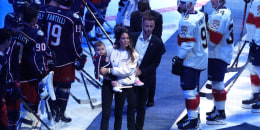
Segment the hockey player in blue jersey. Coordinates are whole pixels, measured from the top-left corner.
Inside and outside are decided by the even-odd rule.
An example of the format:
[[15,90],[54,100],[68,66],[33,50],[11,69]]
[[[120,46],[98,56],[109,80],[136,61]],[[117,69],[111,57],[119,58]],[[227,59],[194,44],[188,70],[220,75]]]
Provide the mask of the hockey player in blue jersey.
[[8,64],[8,56],[6,55],[6,51],[9,46],[11,42],[11,31],[6,29],[1,28],[0,31],[0,78],[1,76],[0,83],[0,129],[3,130],[7,130],[8,128],[8,120],[7,109],[6,105],[5,96],[7,89],[7,82]]
[[20,71],[19,64],[19,54],[21,57],[22,44],[17,42],[17,38],[19,34],[23,27],[23,24],[20,17],[14,13],[8,13],[5,17],[4,28],[9,30],[13,33],[11,42],[10,47],[9,47],[7,52],[6,52],[8,56],[8,76],[7,74],[8,88],[7,86],[8,91],[5,96],[7,109],[8,117],[8,129],[11,130],[16,130],[16,126],[20,116],[20,101],[19,99],[21,95],[20,88],[20,78],[19,69]]
[[65,112],[67,105],[68,99],[70,94],[70,90],[72,82],[74,82],[75,78],[75,68],[78,70],[82,70],[86,61],[86,55],[83,54],[81,44],[81,39],[82,23],[81,19],[78,14],[73,12],[70,7],[74,0],[59,0],[59,6],[54,6],[47,9],[43,19],[43,22],[47,31],[47,43],[49,47],[50,45],[51,50],[55,52],[56,57],[54,60],[54,84],[56,97],[55,106],[52,102],[50,105],[53,111],[53,113],[56,122],[62,121],[67,123],[71,122],[71,118],[65,116]]
[[[41,79],[46,75],[48,71],[46,57],[46,49],[47,47],[45,42],[46,40],[43,32],[35,27],[38,21],[38,11],[32,7],[28,7],[24,9],[23,23],[24,27],[17,37],[16,41],[21,44],[22,48],[21,55],[18,55],[19,63],[19,75],[21,90],[25,100],[27,101],[27,105],[31,108],[34,113],[37,113],[39,101],[40,101],[40,97],[38,91],[38,84]],[[26,108],[21,116],[18,125],[18,129],[23,128],[27,128],[32,129],[34,128],[39,129],[41,124],[37,118]]]

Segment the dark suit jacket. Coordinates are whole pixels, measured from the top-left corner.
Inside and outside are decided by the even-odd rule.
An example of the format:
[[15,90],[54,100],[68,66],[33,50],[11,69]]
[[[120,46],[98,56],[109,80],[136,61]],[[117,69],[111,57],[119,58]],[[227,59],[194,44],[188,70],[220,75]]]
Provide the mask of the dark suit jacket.
[[[142,17],[139,12],[140,11],[136,11],[132,13],[130,19],[130,32],[141,32],[142,30]],[[152,10],[150,11],[150,15],[152,15],[155,19],[155,27],[153,33],[155,35],[160,38],[161,38],[162,34],[162,26],[163,22],[162,15],[158,12]]]
[[[160,63],[162,55],[166,52],[165,46],[164,45],[161,39],[154,35],[152,35],[151,39],[145,54],[141,63],[139,66],[140,71],[141,69],[142,74],[143,75],[139,76],[140,80],[144,82],[146,88],[156,83],[156,70]],[[135,49],[136,43],[141,32],[136,32],[138,33],[131,33],[131,35],[133,42],[133,46]]]

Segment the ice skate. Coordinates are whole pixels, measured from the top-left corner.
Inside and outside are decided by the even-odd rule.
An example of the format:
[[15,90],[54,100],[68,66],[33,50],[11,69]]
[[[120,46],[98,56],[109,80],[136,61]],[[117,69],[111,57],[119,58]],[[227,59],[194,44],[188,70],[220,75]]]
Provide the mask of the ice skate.
[[259,93],[254,93],[252,97],[249,99],[243,100],[242,103],[242,108],[247,109],[251,109],[253,104],[257,103],[259,100],[260,102]]
[[225,121],[226,117],[225,112],[224,110],[219,110],[213,114],[212,114],[208,116],[207,115],[206,121],[207,119],[206,123],[209,125],[225,125],[226,123],[226,119]]
[[178,129],[184,130],[182,129],[189,130],[199,130],[200,128],[200,124],[198,122],[198,118],[194,118],[196,119],[189,119],[185,121],[182,123],[178,124]]
[[257,103],[253,105],[252,104],[252,108],[251,112],[256,113],[260,113],[260,102]]
[[207,112],[206,111],[206,115],[209,116],[210,116],[216,112],[216,106],[213,106],[215,107],[211,110],[213,111]]
[[69,117],[66,117],[64,113],[65,112],[59,112],[56,116],[55,118],[55,122],[57,122],[61,121],[65,123],[68,123],[72,121],[73,120]]

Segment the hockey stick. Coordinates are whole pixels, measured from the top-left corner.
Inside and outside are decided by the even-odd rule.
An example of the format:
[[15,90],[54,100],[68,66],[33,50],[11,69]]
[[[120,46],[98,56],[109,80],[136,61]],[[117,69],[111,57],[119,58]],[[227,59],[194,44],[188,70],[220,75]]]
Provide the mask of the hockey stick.
[[[239,40],[238,44],[239,42],[238,52],[242,52],[242,51],[244,47],[243,47],[240,49],[241,45],[241,43],[243,35],[245,21],[247,12],[247,6],[250,1],[251,0],[244,0],[245,2],[244,12],[243,17],[241,30]],[[235,61],[234,61],[231,67],[233,67],[235,65],[237,67],[239,57],[240,53],[237,55],[237,57]],[[243,46],[245,45],[246,42],[244,42]],[[236,44],[235,45],[236,47]]]
[[83,69],[81,71],[91,79],[90,82],[91,80],[94,81],[97,86],[102,87],[102,85],[97,81],[95,80],[97,79],[95,79]]
[[104,29],[100,23],[97,19],[96,17],[89,7],[84,0],[82,0],[84,5],[88,10],[97,23],[99,27],[100,27],[102,31],[106,36],[113,46],[113,43],[111,39]]
[[[84,75],[84,76],[94,87],[98,89],[98,88],[102,86],[98,84],[97,84],[93,81]],[[80,79],[77,77],[74,78],[80,83],[82,83]]]
[[[82,23],[82,31],[83,31],[83,35],[85,38],[87,42],[87,44],[89,49],[89,53],[90,53],[92,59],[93,58],[93,53],[92,52],[91,46],[94,47],[94,44],[88,39],[88,37],[87,37],[86,29],[84,27],[83,23]],[[90,46],[91,43],[91,46]],[[81,18],[82,19],[82,18]],[[83,20],[82,21],[83,21]]]
[[83,81],[86,92],[89,99],[91,108],[93,109],[98,108],[102,106],[102,104],[97,104],[99,105],[94,106],[92,101],[90,97],[89,90],[88,92],[87,86],[85,81],[84,76],[81,70],[80,72],[81,76]]
[[23,105],[28,111],[29,112],[33,114],[48,130],[51,130],[43,120],[33,112],[33,111],[28,105],[23,98],[20,98],[20,100],[23,104]]
[[[86,104],[90,103],[90,100],[84,99],[86,100],[80,99],[79,99],[74,95],[71,93],[70,94],[75,101],[79,104]],[[93,103],[97,102],[97,99],[93,98],[95,99],[91,99],[91,100]]]
[[[244,13],[243,14],[242,25],[239,39],[239,45],[241,43],[243,34],[244,27],[246,16],[247,10],[247,6],[250,1],[251,0],[244,0],[245,2]],[[241,49],[239,48],[238,48],[239,50]],[[236,44],[235,43],[235,45],[236,45]]]
[[[245,41],[242,46],[242,47],[239,51],[234,61],[231,66],[232,67],[227,68],[227,72],[234,72],[239,70],[243,68],[246,64],[240,67],[237,67],[238,64],[238,60],[240,56],[240,55],[242,52],[245,46],[248,41]],[[236,67],[234,67],[235,65]]]
[[113,33],[113,29],[103,16],[100,12],[94,5],[91,1],[87,0],[87,4],[89,4],[98,14],[101,18],[103,21],[104,19],[104,23],[106,23],[106,24],[109,28],[112,33]]

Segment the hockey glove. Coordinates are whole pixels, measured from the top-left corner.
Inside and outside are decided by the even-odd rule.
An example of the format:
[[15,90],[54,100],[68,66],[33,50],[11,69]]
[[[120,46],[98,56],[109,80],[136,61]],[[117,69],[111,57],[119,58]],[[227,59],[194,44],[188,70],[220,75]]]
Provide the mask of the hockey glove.
[[82,54],[80,58],[76,60],[75,64],[75,68],[78,70],[82,70],[83,69],[85,64],[87,60],[87,56],[84,54]]
[[55,67],[55,64],[53,60],[48,60],[47,62],[47,66],[49,71],[53,71]]
[[172,58],[172,73],[177,75],[181,75],[183,66],[183,59],[182,59],[177,56],[176,56]]

